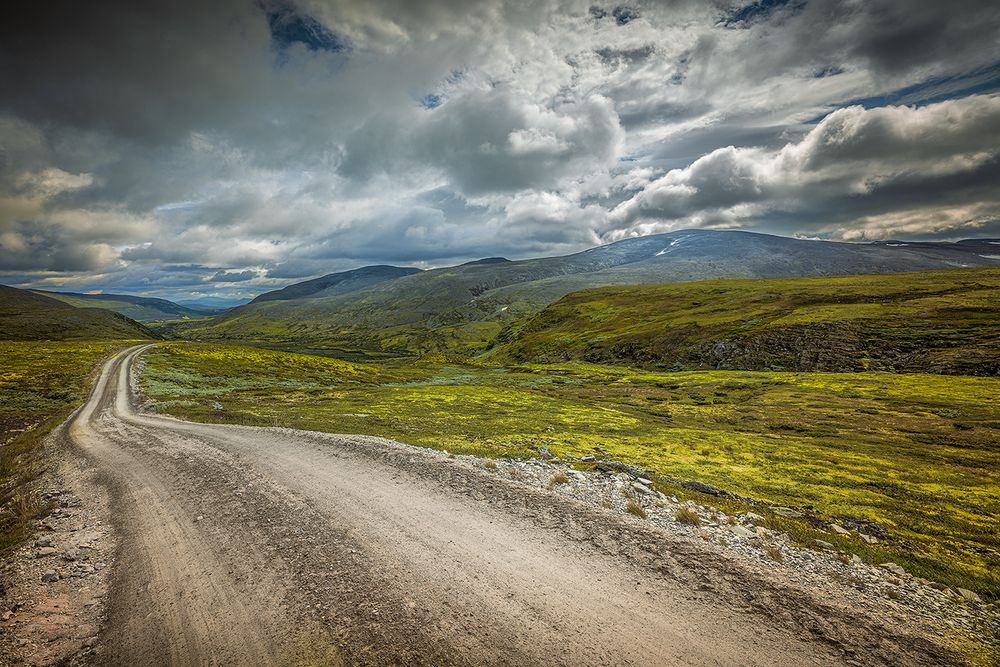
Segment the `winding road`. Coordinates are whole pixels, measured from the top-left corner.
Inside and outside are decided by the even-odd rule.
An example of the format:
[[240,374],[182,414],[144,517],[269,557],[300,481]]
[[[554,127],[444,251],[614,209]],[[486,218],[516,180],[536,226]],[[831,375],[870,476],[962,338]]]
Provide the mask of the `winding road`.
[[489,665],[665,665],[930,664],[934,659],[919,643],[868,621],[846,601],[820,602],[752,573],[689,540],[673,538],[636,520],[507,480],[474,465],[378,438],[330,435],[286,429],[197,424],[145,413],[135,408],[131,381],[146,345],[124,351],[106,364],[86,404],[67,425],[68,444],[92,464],[109,491],[118,546],[112,573],[106,625],[99,638],[94,661],[103,665],[422,664]]

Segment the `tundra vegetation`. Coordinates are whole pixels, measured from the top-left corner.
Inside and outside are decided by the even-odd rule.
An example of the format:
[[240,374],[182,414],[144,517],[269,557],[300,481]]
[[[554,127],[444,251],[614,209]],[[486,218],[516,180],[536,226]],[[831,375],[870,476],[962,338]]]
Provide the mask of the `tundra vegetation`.
[[0,341],[0,396],[4,397],[0,404],[0,554],[4,553],[21,539],[31,517],[44,510],[29,492],[28,484],[38,473],[44,462],[39,445],[47,434],[67,417],[72,410],[82,402],[89,388],[95,367],[114,350],[128,343],[111,341],[60,341],[50,342],[28,341]]
[[[1000,592],[1000,543],[994,518],[1000,514],[1000,378],[926,374],[705,371],[668,372],[582,363],[500,365],[435,357],[370,366],[321,357],[228,345],[170,342],[149,353],[142,388],[158,410],[195,420],[380,435],[412,444],[489,457],[533,457],[542,448],[585,469],[595,466],[583,457],[615,460],[649,470],[661,491],[733,511],[750,508],[766,514],[768,526],[785,531],[805,546],[819,537],[870,562],[895,561],[919,576],[978,591],[994,599]],[[857,536],[818,532],[828,520],[855,527],[879,541],[872,545]],[[684,481],[699,481],[740,497],[712,496],[683,486]],[[803,517],[786,517],[768,507],[790,507]],[[747,505],[748,499],[770,505]]]
[[[378,345],[348,337],[346,346],[374,364],[308,353],[313,342],[292,330],[310,321],[284,321],[283,351],[244,345],[174,341],[161,343],[148,354],[142,388],[156,410],[195,420],[378,435],[417,445],[493,458],[558,457],[586,470],[607,459],[642,468],[661,491],[733,512],[751,509],[804,546],[820,539],[874,563],[897,562],[916,575],[1000,598],[1000,416],[998,375],[1000,270],[960,270],[905,274],[771,280],[719,280],[685,284],[603,288],[571,294],[534,315],[509,323],[488,347],[480,342],[501,329],[501,322],[441,320],[461,340],[446,353]],[[2,344],[3,487],[7,508],[33,467],[41,435],[82,400],[91,370],[118,342],[30,342]],[[75,308],[39,295],[8,289],[7,338],[79,331],[80,318],[100,316],[105,338],[137,338],[149,330],[115,313]],[[9,545],[24,521],[8,511],[3,541]],[[845,534],[828,532],[831,521],[848,528]],[[113,335],[121,325],[138,336]],[[481,266],[463,269],[477,279]],[[413,283],[425,273],[396,279]],[[232,318],[250,317],[238,308]]]

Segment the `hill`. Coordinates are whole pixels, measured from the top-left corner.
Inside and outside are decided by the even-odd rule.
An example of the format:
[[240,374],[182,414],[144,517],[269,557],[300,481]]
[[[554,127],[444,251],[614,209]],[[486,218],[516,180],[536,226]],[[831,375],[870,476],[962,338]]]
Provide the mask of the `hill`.
[[185,307],[165,299],[113,294],[88,294],[34,290],[34,292],[79,308],[99,308],[115,312],[140,322],[150,322],[179,319],[195,319],[218,313],[218,310],[207,312],[203,309]]
[[888,371],[1000,376],[1000,269],[956,270],[898,274],[768,280],[718,280],[678,284],[590,289],[570,294],[533,316],[506,329],[497,339],[493,356],[525,363],[576,360],[678,370],[711,369],[814,371]]
[[349,293],[392,279],[420,272],[418,268],[408,268],[383,265],[372,265],[353,270],[330,274],[314,279],[291,285],[281,289],[264,293],[256,297],[249,303],[260,303],[268,301],[285,301],[304,298],[312,298]]
[[826,276],[859,273],[883,273],[957,267],[1000,266],[1000,260],[989,256],[997,245],[936,243],[856,244],[794,239],[746,232],[694,230],[622,240],[572,255],[516,261],[481,261],[402,276],[344,294],[311,291],[307,298],[258,301],[207,321],[186,324],[176,330],[177,335],[202,340],[245,341],[277,347],[318,350],[347,356],[402,355],[432,351],[478,353],[509,322],[533,313],[570,292],[598,286],[690,281],[722,277],[747,277]]
[[141,324],[115,312],[96,308],[79,308],[45,295],[0,285],[0,340],[94,340],[117,339],[149,339],[159,337]]

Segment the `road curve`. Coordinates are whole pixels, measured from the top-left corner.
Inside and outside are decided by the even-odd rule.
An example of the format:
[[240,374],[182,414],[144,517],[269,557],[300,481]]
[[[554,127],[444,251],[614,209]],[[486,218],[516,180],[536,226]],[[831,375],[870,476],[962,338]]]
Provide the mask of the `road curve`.
[[145,345],[124,351],[105,365],[88,401],[67,426],[70,444],[97,468],[110,493],[117,546],[106,621],[93,660],[102,665],[444,664],[453,665],[667,665],[932,664],[943,657],[915,637],[872,626],[848,601],[818,601],[749,572],[690,541],[678,540],[633,520],[504,480],[466,463],[377,438],[329,435],[286,429],[197,424],[143,413],[134,407],[131,377]]

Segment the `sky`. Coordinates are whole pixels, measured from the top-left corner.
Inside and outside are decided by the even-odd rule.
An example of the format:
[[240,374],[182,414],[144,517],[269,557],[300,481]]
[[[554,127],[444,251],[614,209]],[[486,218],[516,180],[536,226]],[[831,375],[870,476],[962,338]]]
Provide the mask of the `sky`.
[[994,0],[865,0],[649,1],[624,4],[546,0],[512,2],[456,0],[197,0],[94,2],[37,0],[9,13],[0,26],[0,283],[49,289],[144,294],[180,299],[209,295],[248,296],[309,277],[370,264],[438,267],[487,256],[526,257],[565,254],[626,237],[689,228],[741,229],[801,237],[850,241],[1000,237],[1000,9]]

